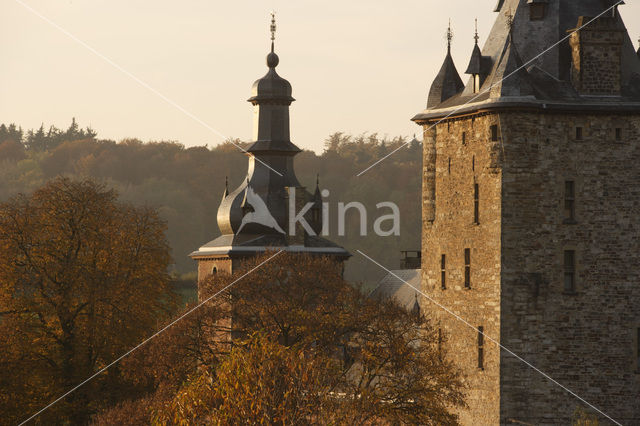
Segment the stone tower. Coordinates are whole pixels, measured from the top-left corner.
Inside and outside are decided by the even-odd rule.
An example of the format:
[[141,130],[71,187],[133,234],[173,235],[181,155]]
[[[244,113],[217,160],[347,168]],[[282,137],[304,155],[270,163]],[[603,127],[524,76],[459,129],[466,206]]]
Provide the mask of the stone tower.
[[[253,84],[252,97],[248,100],[254,107],[254,142],[246,151],[249,160],[247,177],[239,187],[230,193],[226,188],[217,214],[217,221],[222,235],[189,255],[198,262],[198,281],[218,272],[232,273],[243,260],[269,250],[285,250],[290,252],[315,254],[335,257],[340,263],[351,256],[345,249],[319,236],[323,222],[322,200],[317,181],[315,193],[311,194],[299,183],[294,170],[294,158],[301,150],[290,141],[289,107],[293,101],[291,84],[276,73],[279,58],[274,49],[275,19],[271,19],[272,36],[271,51],[267,57],[268,73]],[[308,203],[312,204],[303,216],[308,227],[293,219],[303,212]],[[290,223],[297,225],[290,230]]]
[[[427,108],[412,119],[424,128],[422,288],[432,299],[452,312],[433,307],[433,313],[448,336],[446,351],[467,376],[469,409],[459,412],[464,425],[526,424],[539,425],[570,424],[576,408],[597,412],[495,343],[492,338],[618,422],[640,426],[640,60],[616,7],[588,23],[617,2],[606,0],[500,0],[496,9],[498,17],[483,49],[475,45],[467,71],[469,78],[465,87],[458,86],[459,77],[449,52],[430,90]],[[542,56],[537,55],[571,33],[568,39]],[[612,424],[601,413],[602,424]]]

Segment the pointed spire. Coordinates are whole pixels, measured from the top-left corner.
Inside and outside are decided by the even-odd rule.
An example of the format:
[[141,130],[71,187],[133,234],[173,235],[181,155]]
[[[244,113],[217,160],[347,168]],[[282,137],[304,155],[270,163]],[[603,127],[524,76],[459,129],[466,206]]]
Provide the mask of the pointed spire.
[[640,38],[639,36],[638,42],[639,44],[637,52],[637,55],[640,59]]
[[416,316],[420,316],[421,312],[421,308],[418,299],[418,294],[416,291],[415,295],[415,299],[414,304],[412,308],[412,314]]
[[447,43],[447,54],[444,62],[439,72],[431,86],[427,103],[427,108],[432,108],[440,104],[455,95],[459,93],[464,89],[464,85],[456,68],[451,55],[451,42],[453,38],[453,32],[451,26],[451,22],[449,22],[449,26],[446,33]]
[[476,75],[485,74],[482,69],[483,62],[482,55],[479,45],[478,21],[476,17],[475,22],[475,33],[474,37],[475,43],[469,64],[465,73],[467,74]]
[[314,201],[319,202],[321,202],[322,197],[321,196],[321,192],[319,186],[319,174],[317,174],[316,185],[315,191],[314,194]]

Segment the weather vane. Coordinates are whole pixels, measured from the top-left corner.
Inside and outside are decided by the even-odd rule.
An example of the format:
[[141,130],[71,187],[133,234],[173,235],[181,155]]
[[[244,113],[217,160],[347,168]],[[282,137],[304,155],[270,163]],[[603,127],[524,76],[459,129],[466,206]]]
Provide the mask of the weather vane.
[[448,49],[450,52],[451,47],[451,43],[453,38],[453,32],[451,26],[451,21],[449,18],[449,26],[446,35],[447,40],[448,44]]
[[478,20],[476,17],[475,22],[475,33],[474,40],[475,38],[475,43],[478,44],[479,37],[478,32]]
[[275,15],[275,11],[272,11],[271,14],[271,24],[270,28],[271,34],[271,39],[272,43],[275,39],[276,25]]

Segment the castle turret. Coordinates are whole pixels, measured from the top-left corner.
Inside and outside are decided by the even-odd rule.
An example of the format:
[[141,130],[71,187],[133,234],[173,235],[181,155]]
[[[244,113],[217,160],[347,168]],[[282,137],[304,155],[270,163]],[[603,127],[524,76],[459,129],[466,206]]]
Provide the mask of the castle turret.
[[217,222],[222,235],[189,255],[199,263],[199,281],[214,272],[231,272],[242,259],[269,250],[282,250],[332,256],[342,261],[351,256],[345,249],[319,236],[322,220],[322,211],[317,211],[318,196],[313,196],[300,184],[294,170],[294,157],[301,151],[290,139],[289,107],[293,101],[291,84],[277,73],[276,69],[280,61],[275,51],[275,17],[271,19],[271,49],[266,58],[268,72],[252,85],[252,95],[248,100],[254,107],[253,142],[247,150],[248,162],[247,176],[239,187],[230,192],[227,184],[217,214]]

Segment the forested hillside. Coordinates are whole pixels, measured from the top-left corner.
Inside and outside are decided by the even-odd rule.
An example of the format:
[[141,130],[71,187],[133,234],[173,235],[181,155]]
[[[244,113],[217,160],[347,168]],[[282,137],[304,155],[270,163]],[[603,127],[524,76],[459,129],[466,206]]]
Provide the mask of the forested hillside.
[[[145,143],[136,139],[128,139],[117,142],[99,139],[97,133],[89,128],[81,129],[74,120],[66,131],[53,127],[24,131],[15,125],[0,125],[0,200],[5,200],[18,193],[29,193],[56,176],[91,177],[117,190],[124,201],[155,207],[168,224],[168,238],[171,245],[176,275],[195,277],[195,263],[187,256],[190,252],[218,235],[216,216],[227,176],[231,190],[241,183],[247,172],[247,157],[229,141],[214,147],[186,147],[178,142],[168,141]],[[401,250],[416,250],[420,248],[420,217],[421,147],[419,143],[411,143],[361,177],[355,176],[362,170],[407,141],[402,138],[387,139],[372,135],[353,136],[336,133],[327,138],[322,156],[306,150],[296,157],[296,171],[301,184],[313,191],[319,173],[321,189],[329,189],[331,239],[349,249],[354,255],[347,265],[346,276],[351,281],[371,282],[385,273],[358,255],[357,248],[389,267],[397,269]],[[390,213],[388,209],[378,210],[375,204],[387,201],[395,202],[401,210],[401,236],[379,237],[373,233],[373,223],[379,216]],[[338,236],[337,209],[338,202],[346,202],[359,201],[368,208],[368,236],[361,237],[357,214],[353,210],[348,216],[345,237]]]

